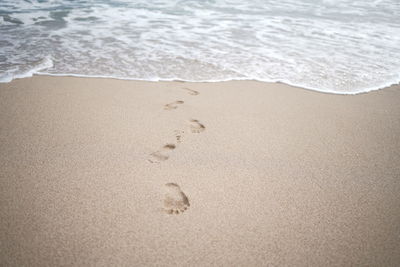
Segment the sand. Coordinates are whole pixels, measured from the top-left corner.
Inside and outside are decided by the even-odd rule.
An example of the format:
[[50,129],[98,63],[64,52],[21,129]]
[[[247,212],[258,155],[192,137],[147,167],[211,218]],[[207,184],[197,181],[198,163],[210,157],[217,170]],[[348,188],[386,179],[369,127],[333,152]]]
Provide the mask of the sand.
[[325,94],[284,85],[245,81],[213,83],[147,82],[86,78],[35,76],[0,85],[0,266],[400,266],[400,86],[372,92],[353,96]]

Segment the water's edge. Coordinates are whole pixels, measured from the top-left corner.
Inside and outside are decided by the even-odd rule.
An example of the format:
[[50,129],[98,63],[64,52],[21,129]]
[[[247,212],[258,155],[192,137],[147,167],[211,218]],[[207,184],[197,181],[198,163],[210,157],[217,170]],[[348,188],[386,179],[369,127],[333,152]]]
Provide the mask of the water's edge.
[[252,79],[240,78],[235,79],[215,80],[185,80],[177,78],[167,79],[153,79],[151,80],[147,79],[133,78],[121,77],[109,76],[93,75],[71,74],[56,74],[37,71],[38,72],[30,71],[28,75],[15,77],[8,81],[0,81],[0,83],[9,83],[17,79],[29,78],[35,76],[67,77],[88,78],[113,79],[130,81],[159,82],[177,82],[200,83],[213,83],[235,81],[252,81],[270,83],[279,83],[289,85],[289,86],[315,92],[322,93],[340,95],[357,95],[385,89],[393,86],[400,85],[400,81],[390,82],[380,87],[375,87],[367,88],[363,90],[351,92],[335,91],[321,90],[317,88],[310,88],[303,85],[295,84],[291,83],[287,81],[273,81]]

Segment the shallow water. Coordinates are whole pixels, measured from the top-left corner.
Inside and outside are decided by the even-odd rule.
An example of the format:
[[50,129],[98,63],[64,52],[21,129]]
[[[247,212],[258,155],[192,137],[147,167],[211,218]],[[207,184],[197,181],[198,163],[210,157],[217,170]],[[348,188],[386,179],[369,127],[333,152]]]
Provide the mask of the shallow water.
[[400,81],[400,5],[398,0],[367,1],[333,0],[277,0],[231,1],[113,0],[0,0],[0,81],[7,82],[15,78],[29,76],[35,73],[57,75],[96,76],[157,81],[162,80],[213,81],[248,79],[273,82],[278,81],[320,91],[339,93],[358,93],[381,88]]

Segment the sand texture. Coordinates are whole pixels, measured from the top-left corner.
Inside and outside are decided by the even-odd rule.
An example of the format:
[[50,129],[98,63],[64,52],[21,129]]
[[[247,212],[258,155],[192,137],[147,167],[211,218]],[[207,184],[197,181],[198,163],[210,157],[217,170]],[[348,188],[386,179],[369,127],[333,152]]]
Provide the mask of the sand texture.
[[86,78],[36,76],[0,85],[0,266],[400,266],[400,86],[395,86],[383,90],[352,96],[324,94],[284,85],[245,81],[214,83],[144,82]]

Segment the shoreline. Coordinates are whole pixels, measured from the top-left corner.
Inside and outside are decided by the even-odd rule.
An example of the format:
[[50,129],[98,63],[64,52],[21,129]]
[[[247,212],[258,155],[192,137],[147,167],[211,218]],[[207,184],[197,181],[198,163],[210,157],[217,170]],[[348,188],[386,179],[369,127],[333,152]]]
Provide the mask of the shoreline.
[[13,266],[97,265],[198,266],[268,265],[279,266],[397,266],[400,262],[400,136],[400,85],[395,85],[385,89],[357,95],[343,95],[318,92],[283,84],[252,81],[233,81],[214,83],[158,82],[135,81],[101,78],[61,77],[37,75],[0,84],[0,265]]
[[205,81],[182,80],[176,79],[168,79],[162,80],[158,79],[152,80],[129,78],[125,77],[123,78],[110,76],[73,74],[57,74],[41,73],[39,72],[31,74],[27,76],[14,78],[12,80],[5,82],[0,82],[0,84],[5,83],[9,83],[13,81],[18,79],[22,79],[31,78],[35,76],[62,77],[104,79],[121,80],[141,82],[174,82],[197,83],[212,83],[235,82],[245,81],[250,82],[257,82],[271,84],[282,84],[299,89],[308,90],[320,93],[332,94],[339,95],[357,95],[371,92],[375,91],[384,90],[388,88],[400,86],[400,80],[386,83],[386,85],[378,87],[372,87],[352,92],[344,92],[328,90],[324,90],[316,88],[293,84],[287,81],[265,81],[245,78],[241,79],[229,79],[225,80]]

